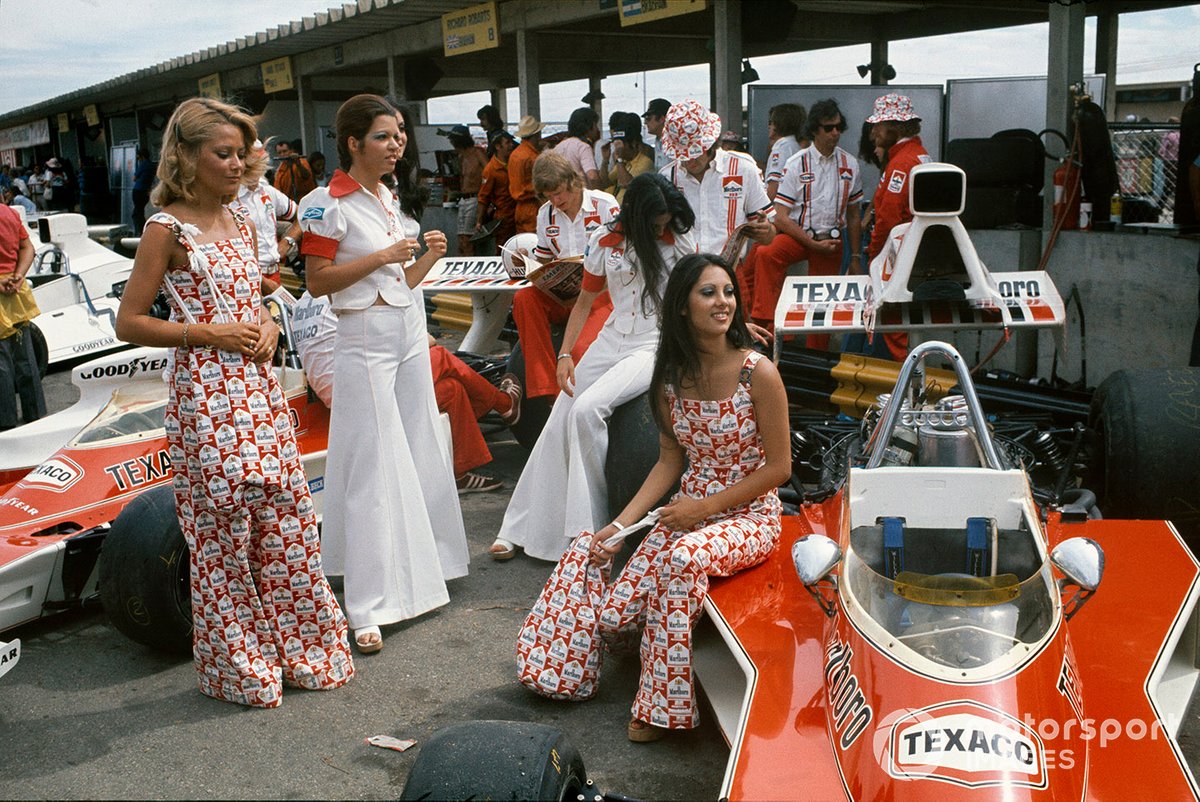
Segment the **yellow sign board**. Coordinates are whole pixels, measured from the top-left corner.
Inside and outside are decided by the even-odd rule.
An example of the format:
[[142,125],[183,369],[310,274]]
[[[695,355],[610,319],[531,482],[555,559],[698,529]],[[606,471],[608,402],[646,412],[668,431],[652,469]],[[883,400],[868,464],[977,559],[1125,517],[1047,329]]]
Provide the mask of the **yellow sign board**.
[[200,97],[215,99],[221,99],[222,95],[220,77],[220,73],[215,73],[198,79],[198,93]]
[[100,126],[100,119],[96,105],[90,104],[84,107],[84,111],[85,117],[89,126]]
[[624,27],[695,12],[704,10],[707,6],[707,0],[620,0],[619,12],[621,25]]
[[70,126],[70,119],[68,113],[59,113],[57,116],[57,126],[59,131],[62,132],[69,130]]
[[442,15],[442,26],[444,49],[444,55],[451,56],[499,47],[499,26],[496,2],[491,1]]
[[264,90],[267,94],[292,89],[294,85],[292,71],[289,57],[283,57],[263,63],[261,67]]

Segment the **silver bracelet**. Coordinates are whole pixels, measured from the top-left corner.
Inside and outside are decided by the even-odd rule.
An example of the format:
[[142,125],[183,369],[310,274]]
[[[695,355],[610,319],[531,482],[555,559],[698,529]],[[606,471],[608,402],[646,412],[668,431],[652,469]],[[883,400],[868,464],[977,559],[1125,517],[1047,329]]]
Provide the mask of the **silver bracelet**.
[[190,322],[184,322],[183,326],[182,337],[182,347],[187,348],[189,347],[188,340],[188,333]]
[[570,353],[561,353],[556,356],[556,361],[561,360],[565,358],[574,358]]
[[610,524],[610,525],[615,527],[618,531],[622,531],[627,528],[617,520],[614,519]]

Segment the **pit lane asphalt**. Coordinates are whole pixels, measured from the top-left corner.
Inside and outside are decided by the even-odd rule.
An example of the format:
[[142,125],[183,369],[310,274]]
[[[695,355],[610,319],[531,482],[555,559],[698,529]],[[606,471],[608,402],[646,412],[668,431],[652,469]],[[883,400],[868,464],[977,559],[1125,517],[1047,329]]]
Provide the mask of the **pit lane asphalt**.
[[[710,714],[700,729],[647,744],[631,744],[624,734],[637,677],[637,655],[609,657],[598,697],[580,705],[539,699],[516,683],[514,645],[517,631],[552,565],[521,556],[500,564],[486,557],[526,454],[505,430],[488,436],[495,461],[484,470],[505,480],[506,490],[461,497],[471,554],[470,576],[450,583],[451,603],[414,621],[384,629],[385,649],[377,655],[354,656],[359,675],[344,687],[324,694],[287,689],[280,709],[255,711],[200,695],[190,661],[161,656],[124,638],[107,623],[99,605],[54,616],[0,635],[1,640],[22,639],[21,663],[0,681],[0,797],[7,799],[129,798],[178,799],[201,798],[396,798],[423,743],[440,727],[471,719],[532,720],[561,728],[577,746],[597,787],[644,799],[716,799],[728,752]],[[75,400],[68,372],[49,375],[46,384],[50,409],[59,410]],[[368,746],[363,739],[380,733],[419,742],[405,754]]]
[[[513,648],[516,631],[550,570],[550,564],[523,557],[497,564],[485,556],[526,456],[524,451],[503,431],[487,436],[495,461],[484,470],[505,480],[507,490],[461,498],[472,559],[470,576],[450,583],[451,604],[419,619],[384,629],[385,648],[379,655],[355,656],[358,676],[344,688],[323,694],[288,689],[278,710],[249,710],[200,695],[190,661],[164,657],[125,639],[108,625],[98,605],[54,616],[0,635],[22,639],[22,662],[0,681],[0,796],[7,799],[120,798],[323,798],[376,799],[397,797],[422,744],[440,727],[465,720],[490,718],[542,722],[562,729],[579,749],[596,787],[644,799],[715,799],[729,754],[707,708],[701,728],[640,746],[626,741],[624,728],[637,677],[637,656],[609,657],[598,697],[580,705],[540,699],[515,684]],[[1200,769],[1200,706],[1192,707],[1178,737],[1194,774]],[[66,371],[46,378],[49,409],[62,409],[76,399]],[[362,739],[377,733],[418,740],[405,754],[366,746]],[[780,789],[780,798],[805,798],[805,789]]]

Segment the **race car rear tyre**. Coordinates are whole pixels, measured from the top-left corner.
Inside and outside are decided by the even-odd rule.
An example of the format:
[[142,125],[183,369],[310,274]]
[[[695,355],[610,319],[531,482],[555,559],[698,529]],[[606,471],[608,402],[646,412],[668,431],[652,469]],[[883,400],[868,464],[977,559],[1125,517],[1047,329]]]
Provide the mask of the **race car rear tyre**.
[[[531,399],[525,395],[525,363],[522,349],[519,342],[513,345],[507,364],[507,372],[515,374],[520,380],[522,385],[522,404],[520,417],[516,425],[509,427],[518,443],[528,451],[533,448],[550,414],[553,396],[544,396]],[[556,348],[561,340],[561,333],[555,332]]]
[[99,591],[104,608],[114,627],[134,641],[165,652],[189,654],[192,647],[192,627],[189,552],[177,520],[172,489],[169,485],[152,489],[136,497],[118,516],[105,540],[99,561]]
[[451,725],[436,732],[421,748],[400,796],[401,800],[458,799],[532,800],[574,800],[587,789],[586,771],[580,754],[560,730],[537,723],[483,720]]
[[1102,487],[1100,508],[1106,518],[1166,519],[1173,522],[1195,552],[1200,540],[1200,460],[1200,368],[1172,368],[1115,372],[1099,386],[1092,403],[1092,426],[1100,438],[1092,460],[1092,484]]
[[605,479],[608,491],[609,517],[614,518],[620,514],[640,488],[658,459],[659,453],[659,442],[658,431],[650,406],[649,393],[644,393],[615,409],[608,423],[608,450],[605,463]]
[[30,322],[27,327],[27,333],[32,339],[36,362],[40,377],[44,378],[47,372],[49,361],[48,345],[43,332],[35,323]]

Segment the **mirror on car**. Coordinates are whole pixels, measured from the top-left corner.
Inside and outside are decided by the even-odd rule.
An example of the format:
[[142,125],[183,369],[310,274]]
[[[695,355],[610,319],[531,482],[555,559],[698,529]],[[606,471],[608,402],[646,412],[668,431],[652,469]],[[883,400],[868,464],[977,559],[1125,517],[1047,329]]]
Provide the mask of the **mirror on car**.
[[1051,561],[1065,576],[1070,582],[1089,592],[1095,591],[1101,581],[1105,565],[1104,549],[1095,541],[1085,537],[1075,537],[1061,542],[1052,552]]
[[805,586],[811,586],[823,580],[841,560],[842,552],[839,546],[825,535],[810,534],[799,539],[792,547],[792,558],[798,577]]

